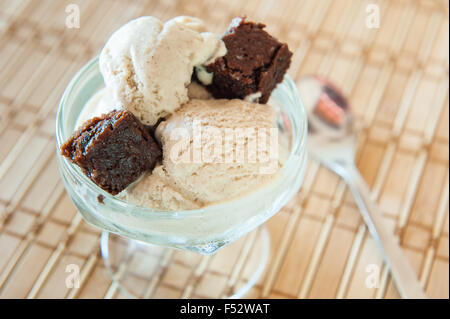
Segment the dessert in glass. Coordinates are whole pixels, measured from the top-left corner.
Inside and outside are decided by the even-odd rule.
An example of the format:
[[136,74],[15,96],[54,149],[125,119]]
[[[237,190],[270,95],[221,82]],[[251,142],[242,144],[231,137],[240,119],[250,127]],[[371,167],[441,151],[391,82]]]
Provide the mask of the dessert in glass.
[[[130,296],[143,296],[132,291],[132,286],[122,274],[128,262],[140,263],[133,258],[138,254],[153,254],[163,260],[174,248],[206,255],[223,253],[219,249],[256,229],[281,209],[300,188],[306,164],[305,140],[307,133],[307,118],[295,85],[286,73],[292,55],[286,44],[281,43],[266,32],[263,24],[250,22],[243,18],[234,19],[222,38],[206,31],[203,21],[190,17],[177,17],[164,23],[153,17],[142,17],[125,24],[111,36],[100,55],[86,64],[70,82],[60,102],[56,122],[58,163],[67,192],[86,221],[102,229],[101,250],[105,265],[114,282]],[[253,275],[243,286],[231,290],[227,296],[240,297],[257,281],[268,259],[269,243],[266,229],[259,229],[254,237],[260,244],[253,247],[260,250]]]

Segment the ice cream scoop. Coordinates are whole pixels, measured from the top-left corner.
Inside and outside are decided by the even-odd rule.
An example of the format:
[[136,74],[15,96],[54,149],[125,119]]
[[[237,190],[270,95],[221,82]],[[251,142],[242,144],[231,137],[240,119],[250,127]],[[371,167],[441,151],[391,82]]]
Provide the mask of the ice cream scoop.
[[156,136],[162,146],[164,157],[161,166],[145,176],[137,183],[126,191],[127,200],[144,206],[162,209],[186,209],[218,203],[245,195],[273,180],[281,166],[278,149],[278,129],[276,125],[276,113],[272,107],[241,100],[194,100],[188,102],[157,127]]
[[172,113],[184,103],[188,101],[188,88],[194,68],[225,54],[226,50],[223,42],[212,33],[206,32],[202,21],[196,18],[180,16],[170,20],[165,23],[154,17],[142,17],[129,22],[113,33],[100,54],[99,63],[106,87],[110,91],[116,107],[122,107],[130,111],[146,125],[154,125],[159,119]]

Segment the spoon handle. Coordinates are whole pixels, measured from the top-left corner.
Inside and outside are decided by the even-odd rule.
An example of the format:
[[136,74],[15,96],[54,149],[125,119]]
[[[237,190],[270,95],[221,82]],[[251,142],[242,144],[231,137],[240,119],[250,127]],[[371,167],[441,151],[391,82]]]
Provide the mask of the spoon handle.
[[350,165],[346,167],[347,177],[343,176],[347,183],[354,197],[369,231],[375,240],[381,251],[384,259],[391,271],[394,280],[397,286],[399,292],[402,298],[415,299],[426,299],[427,297],[421,285],[418,280],[415,272],[409,263],[400,246],[397,239],[393,233],[387,230],[387,226],[381,211],[371,198],[369,188],[354,165]]

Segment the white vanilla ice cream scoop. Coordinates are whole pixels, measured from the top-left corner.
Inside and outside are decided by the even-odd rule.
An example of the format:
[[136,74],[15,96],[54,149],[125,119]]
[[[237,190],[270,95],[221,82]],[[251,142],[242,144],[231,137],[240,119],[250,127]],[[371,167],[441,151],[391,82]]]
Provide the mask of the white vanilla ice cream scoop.
[[243,196],[263,186],[274,179],[279,169],[282,165],[278,155],[278,130],[276,124],[276,113],[272,107],[241,100],[200,100],[194,99],[185,104],[157,127],[156,136],[162,145],[163,153],[162,165],[157,167],[152,173],[146,174],[141,180],[127,189],[124,195],[128,201],[144,206],[167,210],[190,209],[227,201]]
[[226,49],[223,41],[217,38],[213,33],[205,32],[204,24],[200,19],[180,16],[163,23],[158,19],[149,16],[139,18],[129,22],[116,31],[107,42],[100,55],[99,62],[105,84],[116,104],[130,111],[145,124],[154,125],[159,118],[168,116],[188,100],[188,89],[194,68],[213,61],[215,58],[226,54]]

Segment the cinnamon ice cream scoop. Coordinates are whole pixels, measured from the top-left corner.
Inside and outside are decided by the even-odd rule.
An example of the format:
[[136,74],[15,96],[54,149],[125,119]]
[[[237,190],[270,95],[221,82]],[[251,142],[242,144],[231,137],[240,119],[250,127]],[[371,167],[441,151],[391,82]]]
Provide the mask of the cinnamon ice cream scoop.
[[111,94],[116,106],[131,111],[143,124],[150,125],[156,124],[159,118],[168,116],[188,100],[188,88],[194,68],[210,62],[226,53],[225,44],[212,33],[206,32],[203,22],[197,18],[181,16],[170,20],[165,23],[154,17],[146,16],[129,22],[116,31],[107,42],[100,55],[99,62],[105,85]]
[[128,201],[144,206],[167,210],[196,208],[227,201],[243,196],[262,187],[273,180],[282,164],[278,155],[278,129],[276,125],[276,113],[272,107],[241,100],[202,100],[194,99],[185,104],[157,127],[156,136],[162,146],[163,154],[162,164],[151,173],[146,174],[140,181],[126,190],[125,195]]

